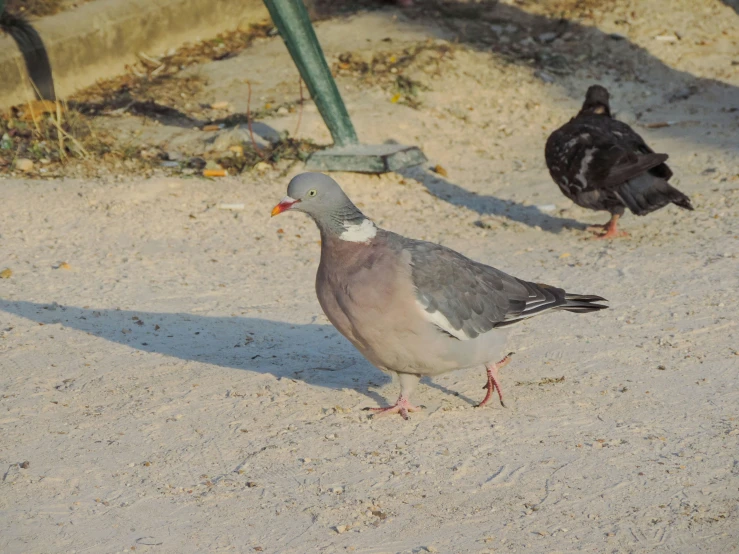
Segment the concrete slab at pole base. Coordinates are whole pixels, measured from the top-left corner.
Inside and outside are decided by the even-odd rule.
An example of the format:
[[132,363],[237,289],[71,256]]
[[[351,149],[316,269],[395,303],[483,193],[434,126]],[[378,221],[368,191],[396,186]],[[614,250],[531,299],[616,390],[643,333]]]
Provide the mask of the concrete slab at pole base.
[[306,169],[318,171],[340,171],[377,174],[385,173],[419,165],[428,160],[418,147],[395,144],[369,145],[358,144],[341,147],[335,147],[316,152],[310,156],[306,162]]

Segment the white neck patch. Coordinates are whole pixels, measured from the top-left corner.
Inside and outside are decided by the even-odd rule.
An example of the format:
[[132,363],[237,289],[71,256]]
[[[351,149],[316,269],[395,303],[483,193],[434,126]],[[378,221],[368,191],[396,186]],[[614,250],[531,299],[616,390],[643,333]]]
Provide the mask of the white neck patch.
[[343,222],[344,231],[340,234],[339,238],[345,241],[365,243],[374,238],[377,232],[377,228],[373,222],[368,219],[364,219],[360,224],[356,224],[348,222]]

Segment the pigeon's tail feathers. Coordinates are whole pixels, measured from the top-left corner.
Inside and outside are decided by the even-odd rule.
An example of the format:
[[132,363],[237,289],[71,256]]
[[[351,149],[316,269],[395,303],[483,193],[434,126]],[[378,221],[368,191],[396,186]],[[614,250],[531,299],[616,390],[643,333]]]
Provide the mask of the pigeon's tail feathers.
[[555,308],[577,313],[586,313],[609,308],[607,306],[602,304],[598,304],[598,302],[609,302],[605,299],[596,295],[585,295],[566,293],[564,299],[565,299],[565,303]]
[[34,86],[36,95],[45,100],[56,100],[52,71],[47,51],[39,34],[36,30],[25,18],[0,10],[0,29],[10,35],[16,43],[24,59],[28,74]]
[[647,173],[643,174],[624,183],[614,190],[621,201],[636,215],[642,216],[661,208],[671,203],[688,210],[694,210],[689,197],[673,187],[663,179]]

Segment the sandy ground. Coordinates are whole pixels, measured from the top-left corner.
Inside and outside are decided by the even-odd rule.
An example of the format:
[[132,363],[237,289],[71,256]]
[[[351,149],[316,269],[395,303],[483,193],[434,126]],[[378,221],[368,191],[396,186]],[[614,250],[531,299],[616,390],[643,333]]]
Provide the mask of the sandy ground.
[[[391,92],[347,76],[338,80],[360,135],[367,143],[392,139],[421,146],[431,161],[449,172],[445,179],[425,167],[380,177],[335,175],[363,210],[385,228],[447,245],[515,275],[609,298],[612,309],[592,315],[554,314],[516,326],[509,343],[516,357],[501,373],[510,407],[472,408],[483,394],[483,369],[458,372],[422,382],[415,399],[428,408],[407,423],[396,417],[374,421],[361,409],[394,400],[398,389],[331,327],[314,298],[313,281],[319,254],[317,230],[300,213],[268,218],[298,166],[212,181],[195,178],[4,181],[0,187],[0,266],[13,274],[0,282],[0,545],[2,553],[163,552],[466,552],[732,552],[739,546],[739,301],[739,140],[738,14],[715,0],[697,3],[673,2],[669,11],[646,2],[617,2],[576,30],[575,69],[542,77],[539,69],[503,58],[477,43],[463,44],[419,80],[428,84],[419,109],[390,102]],[[585,240],[584,223],[604,222],[607,215],[581,210],[562,197],[543,165],[543,147],[547,134],[574,114],[589,83],[604,82],[612,91],[614,109],[659,151],[669,153],[676,185],[694,199],[694,213],[669,207],[642,219],[628,214],[622,222],[633,238],[611,242]],[[411,19],[393,8],[320,23],[317,29],[329,56],[458,38],[464,32]],[[248,73],[262,99],[296,98],[296,75],[279,40],[271,38],[230,60],[203,66],[213,100],[243,102],[243,75]],[[310,104],[303,115],[300,135],[326,141],[328,135]],[[297,113],[265,122],[277,129],[295,129]],[[509,17],[540,18],[533,10],[504,5]],[[245,203],[244,211],[220,210],[219,203]],[[630,26],[615,23],[636,10]],[[679,32],[680,41],[653,38]],[[647,128],[645,124],[666,121],[669,127]]]

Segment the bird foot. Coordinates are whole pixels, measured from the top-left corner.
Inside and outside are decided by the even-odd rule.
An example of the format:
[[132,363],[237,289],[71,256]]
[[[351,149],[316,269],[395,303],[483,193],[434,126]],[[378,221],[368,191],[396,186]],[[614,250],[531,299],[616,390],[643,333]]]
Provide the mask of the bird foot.
[[486,366],[488,379],[487,383],[483,388],[487,390],[485,398],[475,407],[483,407],[490,399],[494,391],[497,390],[501,406],[505,407],[502,390],[498,379],[497,370],[505,366],[510,362],[513,352],[511,352],[502,359],[496,364],[491,364]]
[[586,229],[593,232],[599,233],[597,237],[593,237],[594,240],[618,238],[621,237],[627,237],[630,235],[626,232],[617,230],[617,226],[620,215],[618,214],[613,214],[611,218],[607,223],[603,224],[590,225]]
[[628,237],[630,236],[628,232],[620,230],[616,230],[615,228],[607,228],[606,232],[591,238],[591,240],[611,239],[616,238]]
[[408,399],[401,395],[395,405],[389,407],[377,408],[364,408],[364,410],[373,412],[375,417],[379,417],[392,414],[398,414],[406,420],[409,420],[409,412],[417,412],[422,410],[425,406],[416,406],[410,403]]

